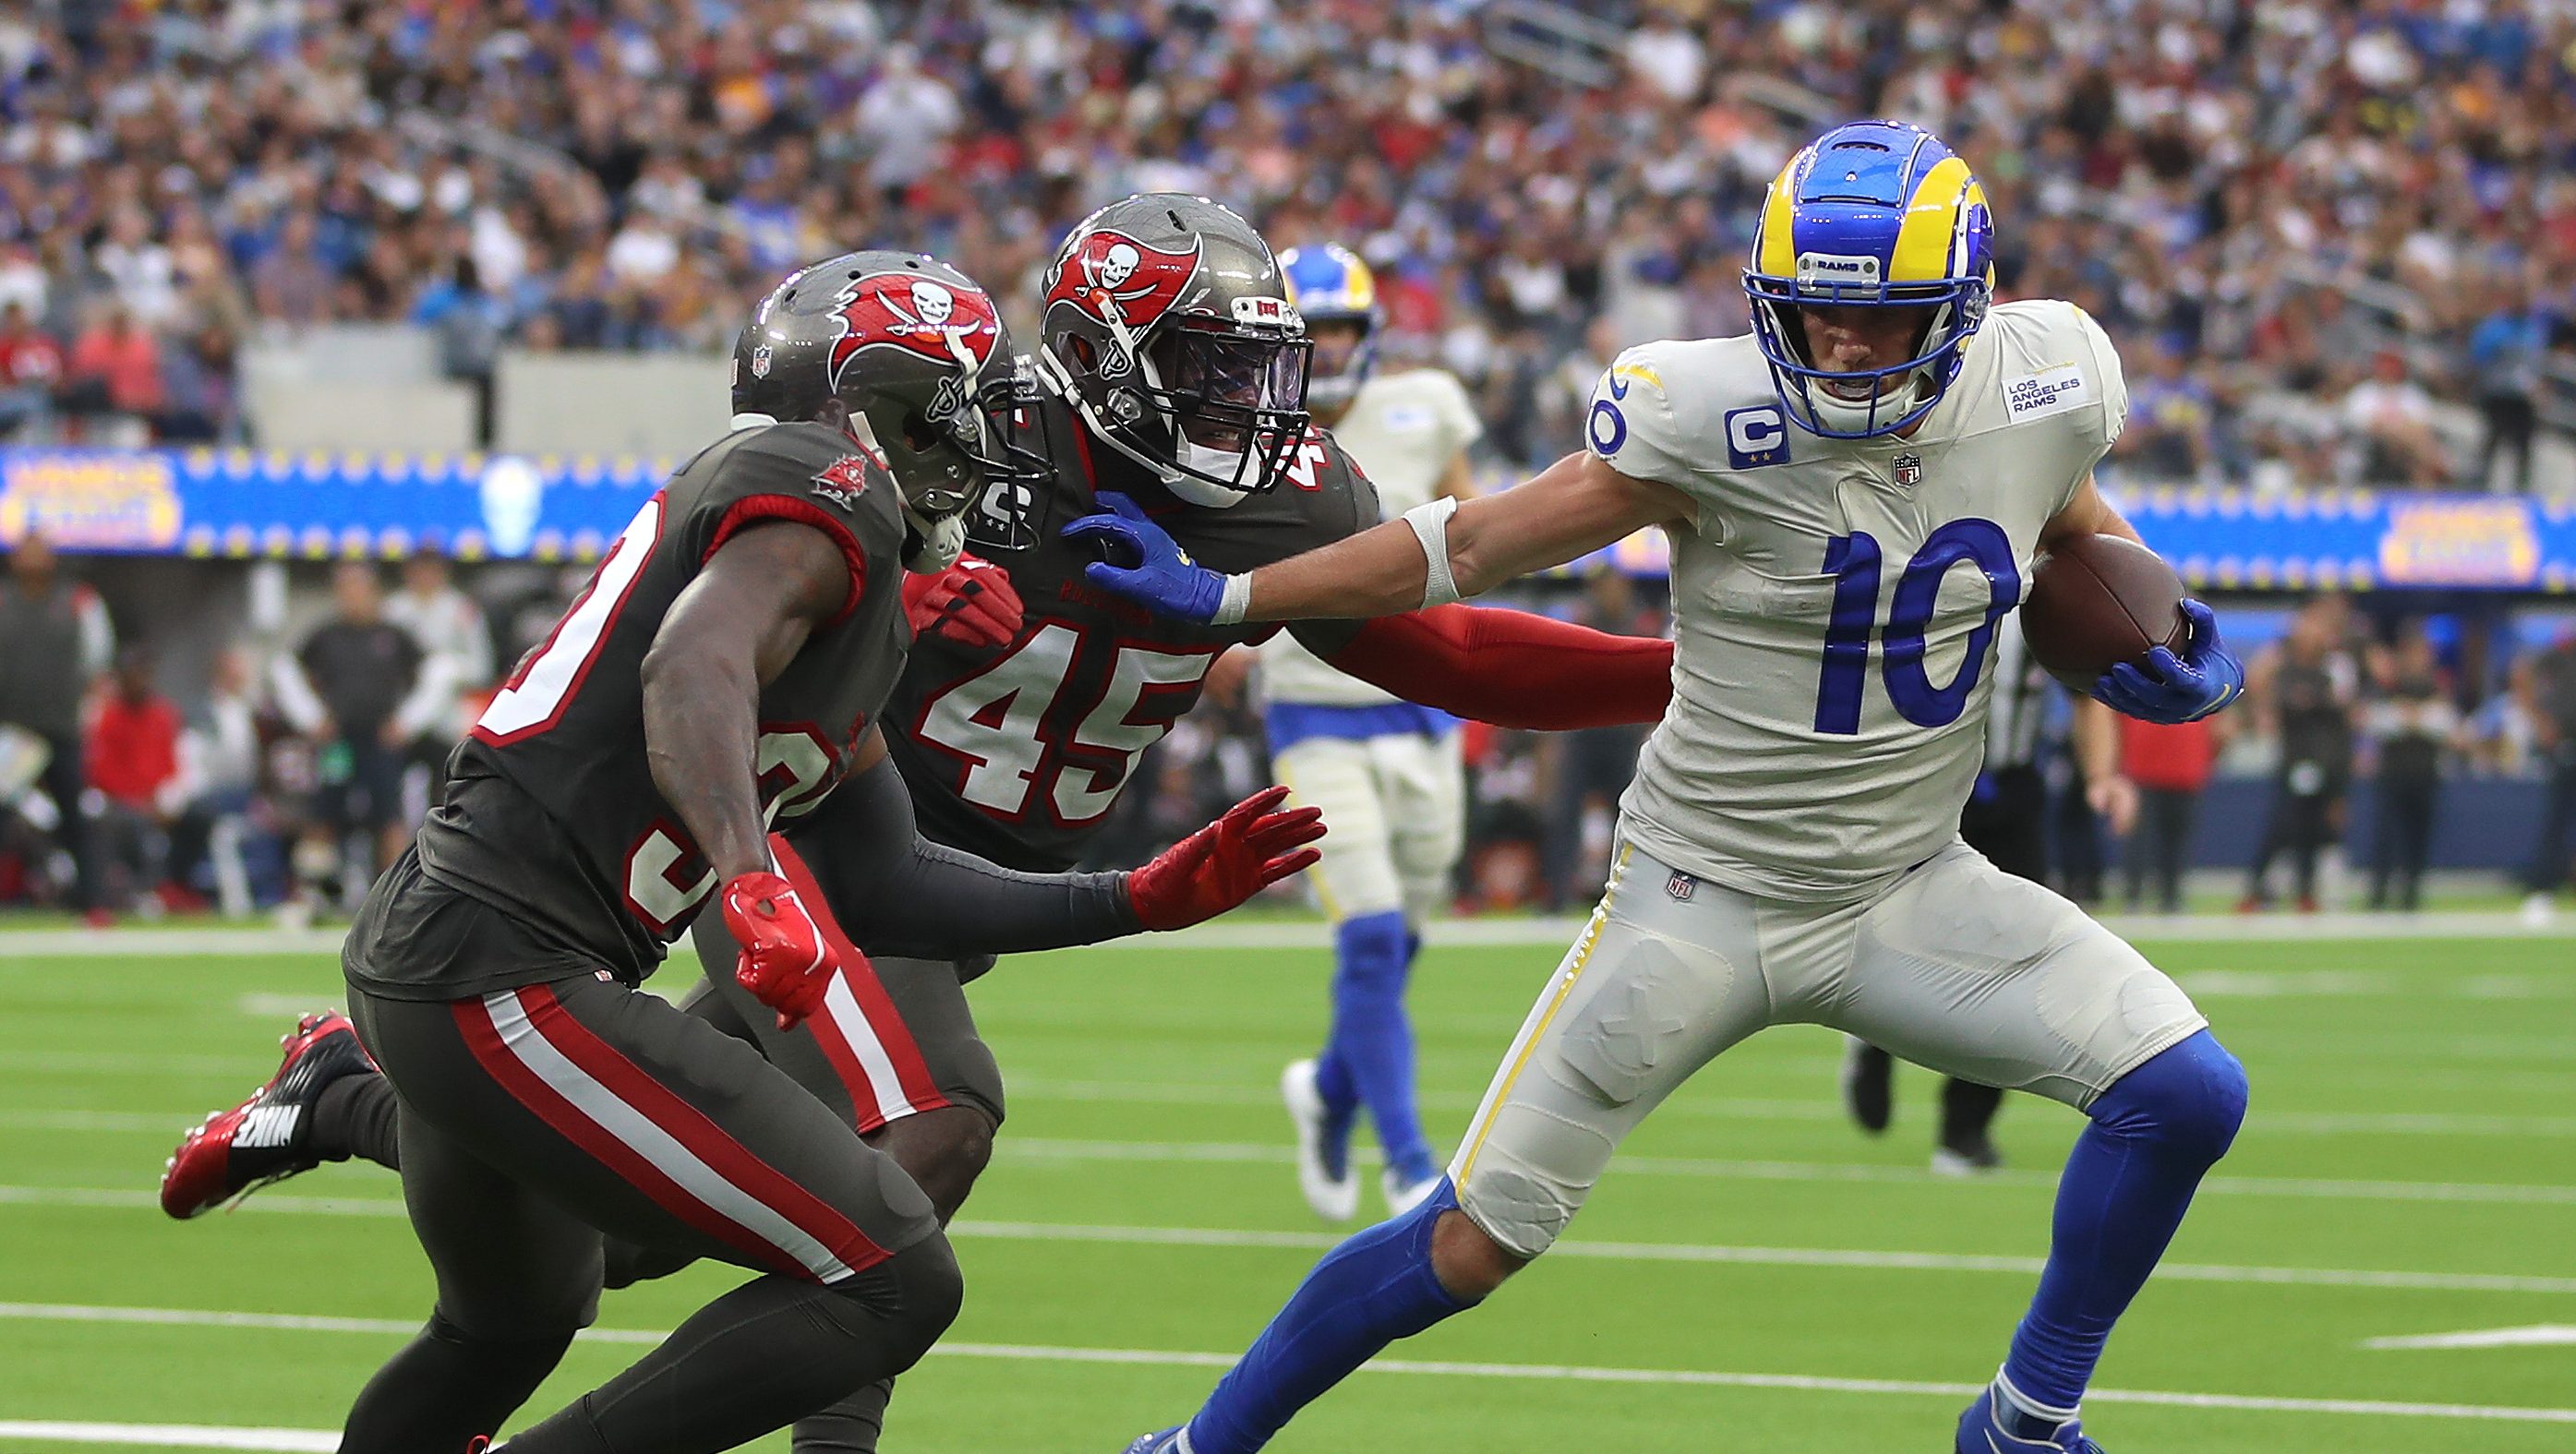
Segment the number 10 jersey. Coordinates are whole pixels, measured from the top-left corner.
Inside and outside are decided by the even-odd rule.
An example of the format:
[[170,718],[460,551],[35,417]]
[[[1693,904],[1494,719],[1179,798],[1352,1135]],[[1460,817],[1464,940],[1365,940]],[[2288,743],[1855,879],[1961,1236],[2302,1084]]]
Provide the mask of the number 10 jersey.
[[1649,344],[1621,354],[1598,386],[1585,423],[1589,449],[1624,474],[1674,486],[1696,506],[1696,519],[1671,525],[1676,645],[1675,698],[1645,747],[1622,807],[1622,834],[1659,861],[1754,894],[1804,900],[1862,897],[1948,843],[1981,762],[1995,622],[2021,604],[2041,527],[2067,503],[2122,430],[2127,398],[2117,356],[2097,324],[2070,303],[2028,300],[1997,306],[1967,347],[1961,373],[1911,438],[1823,439],[1788,420],[1753,337]]

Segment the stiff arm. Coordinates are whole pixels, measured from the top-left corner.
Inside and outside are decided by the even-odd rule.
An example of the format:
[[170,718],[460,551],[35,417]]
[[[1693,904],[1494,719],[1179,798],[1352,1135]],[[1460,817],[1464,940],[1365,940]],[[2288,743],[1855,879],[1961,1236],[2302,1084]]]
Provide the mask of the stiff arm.
[[[1535,570],[1571,561],[1648,526],[1688,522],[1696,511],[1680,490],[1623,474],[1589,452],[1571,453],[1519,487],[1459,504],[1445,521],[1446,574],[1458,597],[1473,595]],[[1252,621],[1374,618],[1414,611],[1448,598],[1426,594],[1434,573],[1424,538],[1409,517],[1385,523],[1325,547],[1254,570],[1247,579],[1248,594],[1242,619]]]

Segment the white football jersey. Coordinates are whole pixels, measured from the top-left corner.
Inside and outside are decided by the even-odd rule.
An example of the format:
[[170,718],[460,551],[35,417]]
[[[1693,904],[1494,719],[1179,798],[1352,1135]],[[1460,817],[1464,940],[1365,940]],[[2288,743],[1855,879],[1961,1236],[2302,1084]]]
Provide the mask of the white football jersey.
[[[1447,371],[1426,368],[1373,376],[1364,383],[1331,434],[1378,490],[1383,517],[1390,520],[1433,499],[1452,462],[1484,433],[1463,384]],[[1372,706],[1397,700],[1385,691],[1345,675],[1321,661],[1284,631],[1259,648],[1263,700],[1328,705]]]
[[2124,427],[2126,388],[2112,343],[2082,310],[2061,301],[1999,304],[1967,347],[1961,374],[1911,438],[1824,439],[1789,422],[1754,338],[1658,342],[1624,352],[1603,377],[1586,420],[1589,448],[1624,474],[1677,487],[1698,507],[1696,520],[1671,526],[1676,648],[1675,699],[1645,747],[1623,806],[1623,832],[1655,859],[1752,893],[1794,898],[1860,896],[1947,844],[1982,761],[1996,619],[2020,605],[2041,527],[2064,507]]

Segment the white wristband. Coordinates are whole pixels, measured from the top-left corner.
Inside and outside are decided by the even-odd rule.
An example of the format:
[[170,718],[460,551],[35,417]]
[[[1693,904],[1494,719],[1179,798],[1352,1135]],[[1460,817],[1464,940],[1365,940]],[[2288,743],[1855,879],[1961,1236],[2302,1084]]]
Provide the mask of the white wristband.
[[1426,580],[1421,609],[1457,602],[1461,597],[1452,575],[1446,537],[1447,519],[1458,508],[1455,499],[1440,497],[1406,512],[1402,518],[1416,535],[1426,557]]
[[1222,593],[1210,624],[1231,625],[1243,622],[1249,606],[1251,586],[1251,574],[1228,574],[1222,577],[1223,585]]

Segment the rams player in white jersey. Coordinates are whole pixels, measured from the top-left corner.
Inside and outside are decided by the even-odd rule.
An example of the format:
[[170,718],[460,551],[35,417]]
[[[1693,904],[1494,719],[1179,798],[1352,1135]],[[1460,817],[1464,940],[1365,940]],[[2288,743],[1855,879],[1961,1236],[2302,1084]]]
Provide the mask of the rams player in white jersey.
[[[2061,1183],[2047,1268],[2000,1371],[1957,1421],[1960,1454],[2100,1454],[2078,1425],[2078,1405],[2110,1328],[2155,1267],[2204,1173],[2229,1147],[2246,1108],[2246,1077],[2177,985],[2066,899],[1995,868],[1955,835],[1980,760],[1994,623],[2021,602],[2035,554],[2082,532],[2134,533],[2097,493],[2090,472],[2121,431],[2126,397],[2117,355],[2098,325],[2069,303],[1990,303],[1992,236],[1983,193],[1964,161],[1919,127],[1870,121],[1837,127],[1797,154],[1771,186],[1745,278],[1756,326],[1752,337],[1645,345],[1618,357],[1593,397],[1586,448],[1521,487],[1453,508],[1444,504],[1247,576],[1217,576],[1135,528],[1135,564],[1092,564],[1093,582],[1175,614],[1260,620],[1395,612],[1472,593],[1658,524],[1672,537],[1677,640],[1674,695],[1622,806],[1615,872],[1601,905],[1522,1026],[1439,1190],[1412,1213],[1351,1238],[1326,1256],[1189,1424],[1137,1440],[1150,1454],[1245,1454],[1376,1350],[1476,1303],[1556,1240],[1630,1129],[1700,1066],[1768,1024],[1811,1021],[1852,1033],[1937,1070],[2060,1100],[2088,1116]],[[2132,716],[2178,722],[2219,710],[2243,685],[2206,608],[2190,602],[2187,648],[2112,668],[2093,695]]]
[[[1348,1155],[1354,1120],[1365,1107],[1384,1155],[1383,1190],[1391,1214],[1402,1214],[1433,1192],[1440,1176],[1416,1108],[1412,1038],[1403,993],[1423,924],[1444,897],[1463,841],[1463,776],[1456,719],[1340,673],[1283,631],[1259,648],[1261,698],[1274,768],[1297,802],[1321,807],[1335,832],[1311,879],[1336,935],[1331,1031],[1320,1055],[1287,1066],[1281,1089],[1298,1132],[1300,1188],[1319,1217],[1346,1222],[1357,1212],[1360,1188]],[[1483,430],[1461,383],[1442,369],[1374,372],[1374,335],[1382,317],[1371,270],[1355,253],[1330,244],[1281,253],[1280,267],[1312,343],[1307,405],[1371,480],[1389,517],[1440,499],[1463,502],[1470,494],[1468,451]]]

